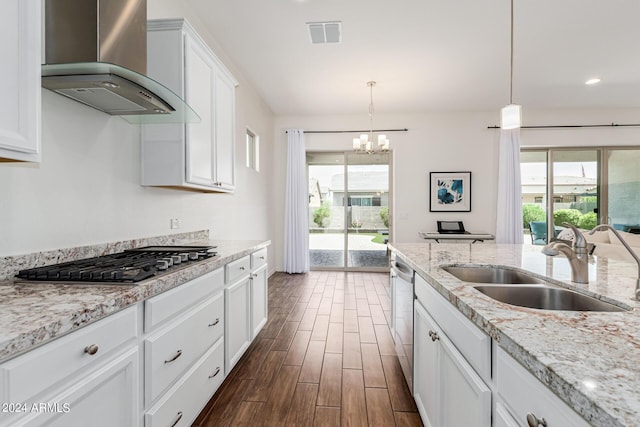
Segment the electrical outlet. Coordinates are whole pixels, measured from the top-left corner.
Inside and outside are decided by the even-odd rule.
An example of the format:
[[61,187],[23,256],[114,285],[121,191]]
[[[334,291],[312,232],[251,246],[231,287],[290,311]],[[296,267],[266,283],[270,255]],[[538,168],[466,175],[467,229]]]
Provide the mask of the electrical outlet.
[[178,218],[173,218],[171,219],[170,220],[170,229],[179,229],[180,227],[180,222]]

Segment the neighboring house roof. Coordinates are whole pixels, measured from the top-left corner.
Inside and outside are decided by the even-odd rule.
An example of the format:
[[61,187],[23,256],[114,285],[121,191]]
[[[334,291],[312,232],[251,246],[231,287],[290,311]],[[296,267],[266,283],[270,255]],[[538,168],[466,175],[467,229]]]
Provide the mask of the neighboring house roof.
[[[382,171],[368,171],[364,172],[351,172],[348,174],[349,182],[349,192],[362,192],[366,191],[371,192],[388,192],[388,172]],[[344,174],[335,174],[331,179],[330,190],[334,192],[344,192]]]
[[[597,187],[597,179],[595,178],[568,176],[556,176],[554,179],[554,193],[559,194],[595,194]],[[522,177],[522,194],[544,194],[546,191],[546,177]]]

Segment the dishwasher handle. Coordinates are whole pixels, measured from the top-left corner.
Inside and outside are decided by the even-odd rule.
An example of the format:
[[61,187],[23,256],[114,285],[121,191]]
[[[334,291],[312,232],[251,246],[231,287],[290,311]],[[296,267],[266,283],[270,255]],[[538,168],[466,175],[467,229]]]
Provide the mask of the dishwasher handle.
[[395,260],[392,264],[391,268],[396,275],[403,280],[412,284],[414,283],[413,271],[407,266],[396,261]]

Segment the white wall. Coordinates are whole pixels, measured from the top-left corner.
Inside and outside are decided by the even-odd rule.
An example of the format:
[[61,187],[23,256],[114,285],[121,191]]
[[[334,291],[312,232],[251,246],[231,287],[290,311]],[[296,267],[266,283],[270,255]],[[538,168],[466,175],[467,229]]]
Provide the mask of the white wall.
[[[498,148],[499,130],[486,128],[498,123],[499,117],[497,112],[437,113],[387,115],[375,114],[374,129],[409,128],[408,132],[388,133],[393,153],[394,181],[393,221],[395,242],[420,242],[417,232],[423,230],[435,230],[437,219],[463,220],[468,230],[495,233],[497,188]],[[625,128],[537,129],[522,129],[522,146],[545,146],[640,145],[640,127]],[[325,116],[319,117],[297,116],[277,117],[274,128],[275,172],[274,187],[284,189],[286,160],[286,128],[302,128],[308,130],[336,130],[367,129],[368,118],[365,114],[357,116]],[[429,212],[429,174],[433,171],[472,171],[472,210],[468,213],[443,213]],[[524,109],[524,125],[542,125],[632,123],[640,123],[640,110],[529,111]],[[350,150],[354,134],[305,134],[307,151],[339,151]],[[275,218],[281,219],[277,222],[275,246],[276,269],[281,270],[283,265],[283,239],[284,195],[280,191],[274,200]]]
[[[42,164],[0,164],[0,256],[11,255],[187,231],[209,229],[213,239],[274,239],[271,195],[273,115],[238,69],[228,59],[207,33],[201,34],[241,83],[236,92],[236,172],[237,190],[234,195],[200,193],[140,186],[140,127],[92,109],[43,89],[42,94]],[[197,20],[181,2],[149,0],[149,18],[186,16],[200,32]],[[245,126],[250,126],[261,138],[261,173],[245,168]],[[169,230],[169,218],[180,218],[180,230]]]

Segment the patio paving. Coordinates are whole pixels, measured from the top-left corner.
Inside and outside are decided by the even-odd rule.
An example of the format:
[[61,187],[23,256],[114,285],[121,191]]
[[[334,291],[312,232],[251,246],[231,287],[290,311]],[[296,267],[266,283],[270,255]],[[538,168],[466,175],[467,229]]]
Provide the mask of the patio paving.
[[[349,235],[348,267],[388,267],[387,249],[385,244],[371,242],[372,236],[352,234]],[[320,234],[312,233],[310,236],[310,265],[313,267],[343,267],[344,251],[342,249],[344,242],[344,234]]]

